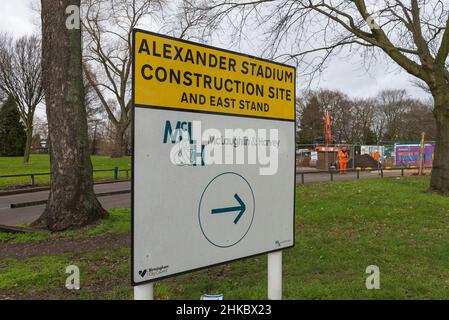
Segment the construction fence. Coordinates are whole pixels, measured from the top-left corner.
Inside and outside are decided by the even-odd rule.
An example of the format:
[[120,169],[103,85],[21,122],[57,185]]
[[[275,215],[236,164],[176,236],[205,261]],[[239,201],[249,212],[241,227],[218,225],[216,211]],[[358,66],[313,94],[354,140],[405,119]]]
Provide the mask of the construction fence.
[[[348,153],[347,170],[367,170],[381,168],[408,168],[420,167],[421,152],[423,152],[424,163],[424,167],[431,168],[433,162],[435,147],[434,143],[429,142],[424,145],[423,151],[419,143],[399,143],[387,145],[362,145],[340,144],[329,145],[309,144],[303,144],[297,145],[296,154],[297,152],[297,167],[299,171],[334,171],[339,169],[338,153],[345,147]],[[374,160],[376,151],[378,154],[378,161]]]

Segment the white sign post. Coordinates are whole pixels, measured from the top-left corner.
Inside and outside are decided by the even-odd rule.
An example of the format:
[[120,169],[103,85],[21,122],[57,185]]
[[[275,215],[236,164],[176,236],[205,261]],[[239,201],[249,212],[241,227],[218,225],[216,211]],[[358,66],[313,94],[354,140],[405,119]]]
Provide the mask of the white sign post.
[[149,299],[153,297],[153,282],[164,278],[261,254],[268,254],[269,299],[281,299],[282,287],[282,250],[294,246],[295,164],[295,69],[288,66],[143,31],[136,30],[134,34],[133,101],[132,250],[132,282],[136,299]]
[[268,254],[268,299],[273,300],[282,300],[282,250],[277,252],[271,253]]
[[137,285],[139,286],[134,286],[134,299],[137,300],[153,300],[154,298],[154,284],[152,283],[146,283],[148,284]]

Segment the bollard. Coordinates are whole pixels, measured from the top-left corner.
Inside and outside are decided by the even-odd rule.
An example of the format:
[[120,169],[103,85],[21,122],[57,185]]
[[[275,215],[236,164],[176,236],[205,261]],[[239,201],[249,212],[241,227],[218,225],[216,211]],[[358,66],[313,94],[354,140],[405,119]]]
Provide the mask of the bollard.
[[404,176],[404,168],[401,168],[401,176]]
[[356,173],[357,173],[357,179],[360,179],[360,172],[358,169]]
[[332,170],[330,173],[330,178],[333,183],[334,179],[334,178]]
[[118,180],[118,167],[114,167],[114,180]]
[[305,180],[304,173],[302,173],[301,176],[301,184],[304,185],[305,184]]
[[31,176],[31,181],[33,187],[35,184],[35,177],[32,173],[30,176]]

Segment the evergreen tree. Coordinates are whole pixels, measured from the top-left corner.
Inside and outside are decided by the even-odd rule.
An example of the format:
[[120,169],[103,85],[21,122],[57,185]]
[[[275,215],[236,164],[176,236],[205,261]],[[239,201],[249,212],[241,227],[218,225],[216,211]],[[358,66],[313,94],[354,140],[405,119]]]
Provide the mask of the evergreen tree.
[[377,145],[378,143],[375,133],[369,128],[365,128],[363,132],[363,137],[362,144],[369,145]]
[[316,139],[324,137],[324,127],[323,110],[316,96],[312,96],[310,100],[306,105],[301,116],[299,121],[300,123],[299,128],[300,130],[298,134],[300,144],[312,144]]
[[20,120],[20,115],[15,100],[10,96],[3,105],[0,109],[0,156],[23,156],[24,154],[26,143],[26,133],[23,125]]

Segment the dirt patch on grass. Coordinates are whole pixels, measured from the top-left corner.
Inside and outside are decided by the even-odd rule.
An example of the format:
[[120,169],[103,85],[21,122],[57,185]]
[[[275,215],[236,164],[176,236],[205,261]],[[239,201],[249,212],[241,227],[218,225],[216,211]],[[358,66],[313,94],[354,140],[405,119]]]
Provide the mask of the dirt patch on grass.
[[90,252],[104,249],[108,249],[112,247],[124,247],[130,245],[130,234],[106,234],[88,238],[74,239],[66,238],[54,239],[46,241],[31,242],[25,243],[2,243],[0,247],[0,260],[8,258],[17,259],[25,259],[36,256],[41,256],[59,254],[68,252],[73,254],[86,252]]

